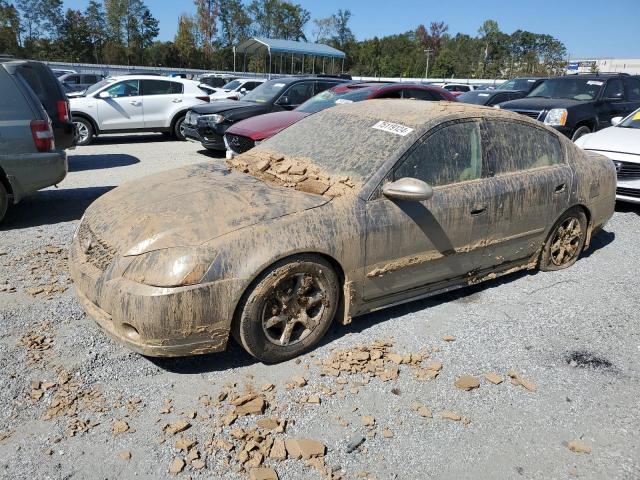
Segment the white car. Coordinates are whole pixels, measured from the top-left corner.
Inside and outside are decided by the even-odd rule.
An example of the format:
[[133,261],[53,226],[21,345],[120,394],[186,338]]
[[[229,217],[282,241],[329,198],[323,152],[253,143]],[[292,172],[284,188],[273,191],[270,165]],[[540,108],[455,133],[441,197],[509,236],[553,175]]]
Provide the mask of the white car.
[[193,80],[145,75],[127,75],[118,77],[111,77],[89,87],[81,97],[70,98],[71,114],[78,133],[77,145],[88,145],[96,135],[129,132],[162,132],[184,141],[182,126],[186,113],[190,108],[210,102],[211,88]]
[[266,81],[266,79],[244,78],[240,78],[231,81],[222,87],[216,89],[216,93],[211,96],[211,100],[222,100],[229,99],[238,100],[247,93]]
[[611,158],[616,167],[617,179],[616,199],[622,201],[640,204],[640,108],[625,118],[616,117],[611,120],[612,126],[594,133],[583,135],[574,143],[583,149],[596,152]]
[[460,94],[475,90],[476,89],[474,85],[467,84],[453,83],[446,83],[441,87],[449,91],[456,96],[460,95]]

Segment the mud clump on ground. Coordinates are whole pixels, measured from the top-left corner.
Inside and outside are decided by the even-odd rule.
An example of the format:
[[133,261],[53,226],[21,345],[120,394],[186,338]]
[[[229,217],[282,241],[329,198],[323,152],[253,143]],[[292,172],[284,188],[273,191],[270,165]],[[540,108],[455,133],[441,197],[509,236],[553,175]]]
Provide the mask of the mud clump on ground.
[[570,366],[582,368],[589,368],[603,370],[614,370],[616,369],[612,362],[591,352],[585,351],[575,351],[567,353],[565,360]]
[[303,158],[291,158],[275,152],[255,149],[226,161],[227,165],[232,169],[249,174],[268,183],[295,189],[300,191],[332,197],[346,196],[356,191],[356,185],[348,176],[329,176],[309,159]]

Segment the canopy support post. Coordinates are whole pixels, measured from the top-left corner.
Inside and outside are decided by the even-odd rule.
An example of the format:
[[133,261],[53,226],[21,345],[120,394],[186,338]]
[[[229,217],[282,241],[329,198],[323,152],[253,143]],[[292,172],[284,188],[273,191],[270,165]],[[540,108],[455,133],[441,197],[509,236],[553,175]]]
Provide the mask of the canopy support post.
[[295,73],[294,72],[294,56],[292,52],[291,57],[291,74]]
[[269,72],[268,77],[269,81],[271,79],[272,65],[272,58],[271,51],[270,49],[268,50],[269,54]]
[[345,57],[343,57],[342,60],[341,74],[345,73],[344,72],[344,69]]
[[335,60],[333,56],[332,58],[332,63],[331,70],[331,74],[334,74],[334,60]]
[[325,71],[325,57],[322,57],[322,72],[324,75]]
[[305,56],[303,53],[302,58],[302,60],[301,73],[304,74],[304,64]]
[[233,46],[233,62],[234,74],[236,71],[236,48],[237,47]]

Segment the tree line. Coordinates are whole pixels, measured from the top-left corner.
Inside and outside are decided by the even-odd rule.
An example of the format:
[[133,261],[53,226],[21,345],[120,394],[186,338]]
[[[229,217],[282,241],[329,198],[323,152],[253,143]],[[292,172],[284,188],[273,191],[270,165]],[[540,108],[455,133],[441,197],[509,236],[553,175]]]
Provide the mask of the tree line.
[[[501,31],[496,21],[487,19],[474,35],[462,33],[451,35],[445,22],[438,21],[422,24],[407,32],[357,41],[350,27],[352,13],[347,9],[341,9],[329,17],[312,19],[310,12],[298,4],[283,0],[194,0],[195,11],[194,15],[182,14],[177,20],[177,31],[172,41],[157,41],[159,32],[158,21],[143,0],[90,0],[85,10],[64,9],[63,0],[0,0],[0,52],[22,57],[44,60],[89,63],[179,67],[224,70],[233,70],[233,46],[252,36],[326,43],[346,53],[345,69],[355,75],[390,77],[424,77],[429,62],[428,77],[488,78],[556,74],[564,71],[566,50],[562,42],[550,35],[518,30],[510,34]],[[257,54],[249,59],[248,70],[262,72],[267,68],[264,56]],[[283,71],[301,72],[301,60],[286,57]],[[317,71],[321,64],[316,60],[312,66]],[[275,61],[274,72],[281,67]],[[304,71],[310,68],[308,59]]]

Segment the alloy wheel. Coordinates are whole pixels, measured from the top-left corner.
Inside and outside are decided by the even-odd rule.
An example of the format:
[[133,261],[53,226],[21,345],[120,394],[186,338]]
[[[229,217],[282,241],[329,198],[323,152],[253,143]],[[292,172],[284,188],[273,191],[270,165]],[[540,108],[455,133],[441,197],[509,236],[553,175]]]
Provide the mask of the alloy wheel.
[[578,218],[570,216],[561,223],[556,230],[552,239],[550,249],[550,258],[554,265],[561,266],[569,263],[578,255],[583,234],[580,222]]
[[89,130],[87,126],[83,123],[81,122],[74,122],[76,129],[78,137],[78,141],[80,142],[84,142],[88,139],[89,135]]
[[293,345],[301,341],[309,335],[319,324],[325,309],[326,289],[322,279],[307,273],[297,273],[286,277],[273,288],[264,303],[262,318],[263,331],[270,342],[278,346]]

